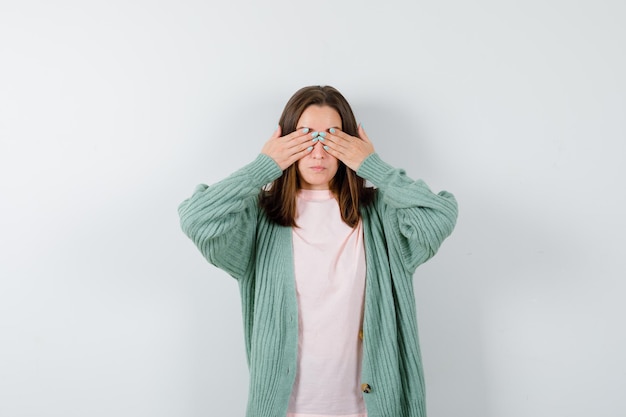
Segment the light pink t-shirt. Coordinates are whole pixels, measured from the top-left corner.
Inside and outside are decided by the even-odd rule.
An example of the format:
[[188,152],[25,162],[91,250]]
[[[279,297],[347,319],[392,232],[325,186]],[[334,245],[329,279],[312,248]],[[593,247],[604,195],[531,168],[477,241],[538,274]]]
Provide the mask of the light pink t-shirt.
[[362,345],[359,335],[362,323],[366,265],[361,221],[353,230],[342,221],[337,201],[329,190],[300,190],[297,200],[297,227],[293,228],[293,241],[296,285],[299,313],[298,363],[295,383],[290,400],[287,417],[367,417],[360,384]]

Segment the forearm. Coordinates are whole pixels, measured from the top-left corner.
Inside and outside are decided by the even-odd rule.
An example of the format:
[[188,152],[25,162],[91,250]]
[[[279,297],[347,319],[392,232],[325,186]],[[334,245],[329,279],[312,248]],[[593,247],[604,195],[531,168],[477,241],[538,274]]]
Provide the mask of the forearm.
[[235,172],[223,180],[211,186],[199,185],[193,195],[179,206],[181,228],[200,250],[207,260],[236,277],[244,268],[240,263],[242,258],[249,259],[256,223],[256,219],[258,195],[262,187],[280,176],[282,172],[275,162],[266,155],[259,155],[254,161]]
[[188,199],[181,203],[178,209],[183,230],[188,234],[199,224],[214,222],[220,223],[220,220],[242,211],[257,197],[261,187],[269,183],[280,176],[282,172],[273,160],[266,155],[260,154],[254,161],[238,170],[223,180],[213,185],[209,186],[202,184],[196,187],[194,194]]
[[403,170],[395,168],[381,160],[377,154],[372,154],[364,160],[356,174],[366,179],[376,186],[378,195],[376,204],[383,213],[383,219],[395,233],[398,239],[398,244],[404,256],[406,268],[412,271],[421,263],[434,255],[442,243],[452,232],[455,226],[458,214],[458,208],[456,198],[445,190],[435,195],[423,181],[410,179]]
[[360,166],[357,172],[358,175],[367,180],[377,187],[383,198],[385,203],[392,207],[399,209],[413,207],[426,207],[456,212],[456,201],[453,195],[445,191],[435,194],[429,188],[422,180],[414,180],[408,177],[404,170],[396,168],[383,161],[378,154],[374,153],[366,158]]

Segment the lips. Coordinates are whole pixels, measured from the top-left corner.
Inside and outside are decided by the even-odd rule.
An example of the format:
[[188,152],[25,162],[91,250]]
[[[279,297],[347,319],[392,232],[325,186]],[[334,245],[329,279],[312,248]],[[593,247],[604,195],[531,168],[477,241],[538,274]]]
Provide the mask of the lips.
[[310,167],[310,169],[316,172],[319,172],[325,169],[325,167],[319,166],[312,166],[314,167]]

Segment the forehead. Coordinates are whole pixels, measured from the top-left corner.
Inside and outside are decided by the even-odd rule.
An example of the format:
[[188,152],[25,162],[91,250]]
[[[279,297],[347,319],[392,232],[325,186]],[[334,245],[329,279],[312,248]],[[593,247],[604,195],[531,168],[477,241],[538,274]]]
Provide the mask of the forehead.
[[337,110],[329,106],[311,105],[305,109],[298,121],[297,128],[306,127],[317,130],[326,130],[332,127],[338,128],[342,128],[341,118]]

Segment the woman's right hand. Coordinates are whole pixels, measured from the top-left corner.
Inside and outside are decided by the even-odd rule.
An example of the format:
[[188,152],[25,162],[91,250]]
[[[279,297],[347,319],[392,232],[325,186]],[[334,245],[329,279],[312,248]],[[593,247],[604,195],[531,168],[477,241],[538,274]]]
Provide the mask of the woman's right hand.
[[311,135],[308,128],[302,128],[282,137],[280,125],[271,137],[266,143],[260,152],[272,158],[277,164],[281,170],[285,170],[295,162],[311,152],[313,144]]

